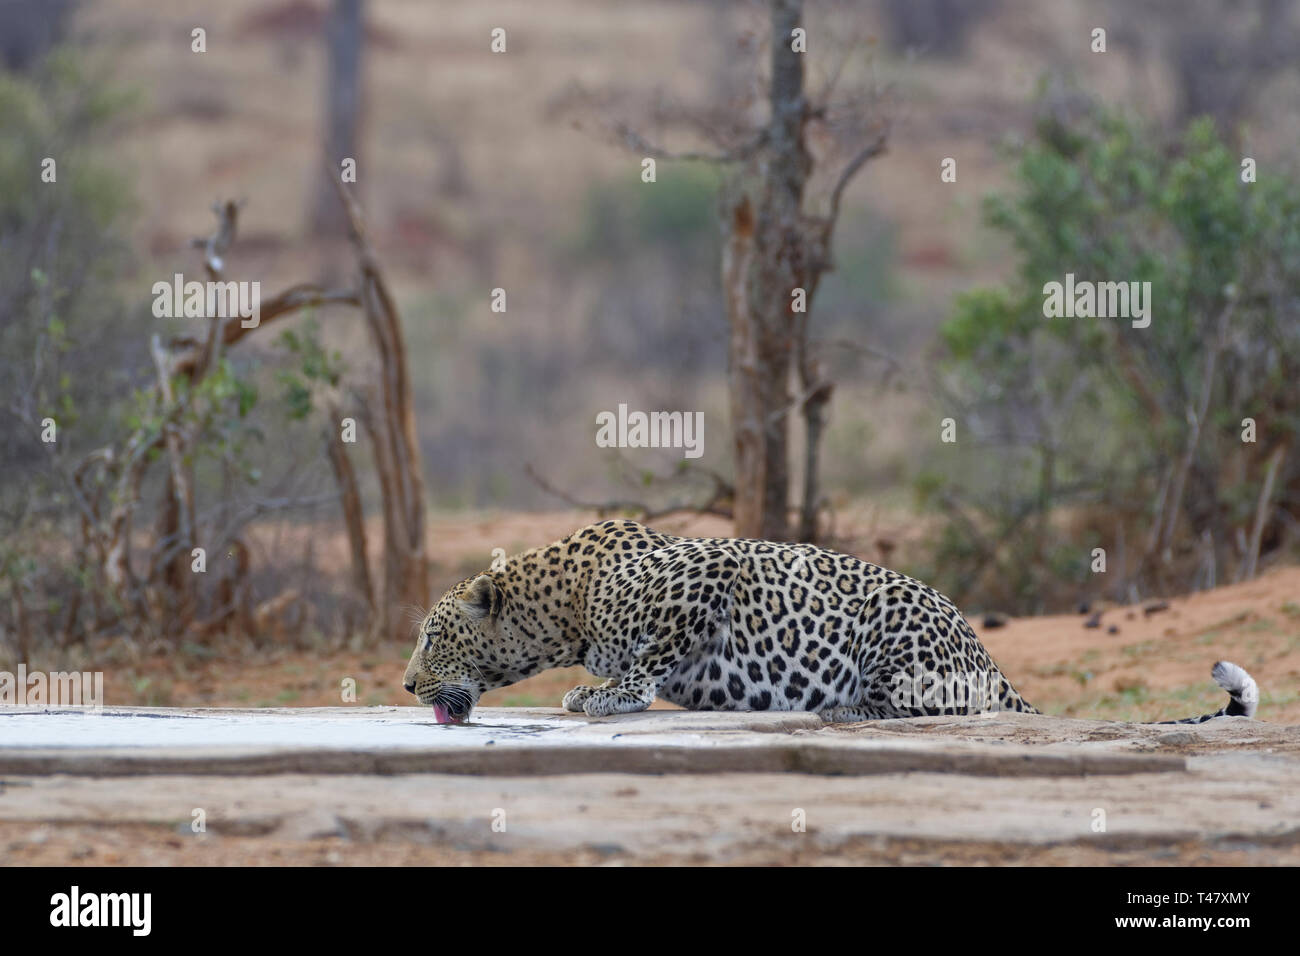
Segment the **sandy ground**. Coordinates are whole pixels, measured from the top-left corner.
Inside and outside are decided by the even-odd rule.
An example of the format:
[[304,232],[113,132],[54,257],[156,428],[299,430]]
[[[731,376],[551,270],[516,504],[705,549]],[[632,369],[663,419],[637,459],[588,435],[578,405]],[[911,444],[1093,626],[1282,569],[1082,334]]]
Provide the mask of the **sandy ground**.
[[[1300,865],[1300,729],[1233,717],[1190,727],[1147,726],[1022,715],[942,718],[756,732],[720,721],[713,730],[692,729],[702,748],[813,748],[929,766],[937,753],[951,761],[943,772],[760,773],[552,773],[543,767],[526,776],[473,773],[359,773],[334,760],[331,773],[263,773],[218,752],[192,771],[128,775],[15,774],[3,769],[15,750],[0,751],[0,855],[14,864],[168,865],[301,864],[825,864]],[[674,715],[629,715],[614,726],[596,721],[583,729],[597,754],[627,734],[671,732]],[[202,811],[203,831],[195,832],[196,811]],[[1062,754],[1076,762],[1063,773]]]
[[[34,829],[25,825],[0,823],[0,844],[10,865],[189,866],[567,866],[622,865],[634,862],[616,851],[583,847],[564,851],[485,852],[454,847],[384,841],[359,844],[334,838],[294,841],[273,838],[207,835],[193,836],[162,826],[131,825],[108,828],[88,824]],[[786,845],[748,846],[726,861],[730,865],[773,866],[839,865],[868,866],[906,865],[1024,866],[1294,866],[1300,863],[1300,852],[1294,848],[1208,847],[1196,840],[1174,841],[1158,847],[1115,848],[1081,841],[1033,848],[989,841],[941,842],[907,839],[863,838],[828,851],[791,840]],[[663,854],[635,859],[638,865],[706,865],[722,862],[706,855],[678,856]]]

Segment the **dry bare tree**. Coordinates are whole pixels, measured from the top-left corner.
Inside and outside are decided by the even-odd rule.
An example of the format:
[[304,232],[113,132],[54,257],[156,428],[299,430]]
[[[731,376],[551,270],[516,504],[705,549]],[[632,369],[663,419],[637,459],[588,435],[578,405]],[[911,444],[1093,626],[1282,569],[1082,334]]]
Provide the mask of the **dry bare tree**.
[[[651,158],[706,160],[726,167],[719,214],[722,251],[721,278],[729,336],[729,399],[733,439],[735,532],[739,535],[779,540],[817,540],[823,496],[820,487],[820,448],[834,387],[819,358],[809,319],[821,278],[833,267],[831,247],[845,189],[868,162],[885,152],[890,125],[879,90],[865,90],[845,104],[833,100],[842,63],[832,65],[824,90],[810,91],[805,64],[818,43],[830,47],[830,37],[808,33],[803,0],[770,0],[768,14],[769,71],[765,121],[745,131],[725,130],[733,145],[719,151],[672,152],[652,143],[624,123],[615,130],[629,148]],[[803,478],[795,526],[790,521],[792,459],[790,417],[796,411],[804,419]],[[823,188],[811,187],[815,177]]]
[[[91,593],[107,596],[109,608],[96,608],[96,624],[118,617],[134,632],[178,639],[186,633],[206,634],[235,622],[245,624],[269,618],[266,608],[283,606],[286,595],[274,595],[260,608],[248,607],[247,548],[232,530],[222,538],[238,559],[234,580],[222,582],[217,606],[210,618],[198,621],[190,549],[199,545],[195,501],[194,461],[199,431],[189,413],[199,386],[219,365],[223,352],[282,318],[316,306],[345,303],[362,309],[379,359],[378,381],[366,387],[360,413],[372,441],[385,521],[385,571],[383,600],[376,599],[369,572],[358,484],[347,450],[337,441],[341,406],[331,403],[327,452],[339,489],[353,562],[352,579],[360,597],[373,612],[370,633],[391,631],[401,604],[422,604],[428,597],[424,532],[424,488],[400,318],[352,197],[338,186],[359,265],[359,287],[330,289],[307,283],[294,285],[260,304],[260,323],[246,326],[235,316],[210,316],[206,336],[153,337],[150,346],[156,377],[152,412],[124,440],[93,451],[78,464],[69,481],[79,513],[81,572],[101,585]],[[153,549],[142,576],[132,558],[135,519],[149,465],[161,452],[168,467]],[[203,249],[205,271],[212,282],[224,280],[225,256],[237,233],[239,205],[228,201],[214,206],[219,225],[211,236],[194,242]]]
[[[360,302],[379,364],[379,379],[359,397],[362,420],[372,444],[374,463],[380,487],[385,534],[384,553],[385,566],[384,591],[376,624],[381,633],[391,633],[399,606],[424,606],[429,598],[428,561],[425,538],[426,503],[422,464],[419,449],[406,346],[399,313],[366,232],[359,208],[345,187],[336,184],[348,218],[349,230],[360,270]],[[359,546],[353,541],[354,555]]]

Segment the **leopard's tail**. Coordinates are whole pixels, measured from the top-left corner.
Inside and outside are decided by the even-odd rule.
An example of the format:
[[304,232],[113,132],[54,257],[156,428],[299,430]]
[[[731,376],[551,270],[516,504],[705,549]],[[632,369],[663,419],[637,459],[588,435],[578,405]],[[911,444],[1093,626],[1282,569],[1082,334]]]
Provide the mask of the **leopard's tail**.
[[1213,667],[1212,676],[1216,683],[1229,694],[1229,701],[1223,708],[1216,712],[1179,720],[1158,722],[1169,724],[1196,724],[1221,716],[1238,716],[1253,717],[1259,703],[1259,692],[1257,684],[1250,674],[1241,667],[1231,662],[1219,661]]

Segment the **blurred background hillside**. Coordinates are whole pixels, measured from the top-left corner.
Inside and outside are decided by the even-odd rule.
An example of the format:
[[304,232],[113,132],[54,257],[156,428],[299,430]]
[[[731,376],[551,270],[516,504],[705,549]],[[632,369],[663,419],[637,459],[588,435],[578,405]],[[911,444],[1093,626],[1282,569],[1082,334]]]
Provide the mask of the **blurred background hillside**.
[[[1261,566],[1294,560],[1300,483],[1295,374],[1300,248],[1294,198],[1300,111],[1296,4],[1271,0],[876,0],[808,2],[809,81],[863,114],[888,119],[888,148],[849,184],[812,320],[835,390],[821,456],[827,542],[915,572],[973,608],[1038,614],[1097,599],[1122,602],[1231,582],[1254,550]],[[692,499],[679,451],[603,450],[594,443],[596,413],[619,406],[705,412],[704,470],[732,477],[718,206],[723,173],[711,162],[661,161],[652,185],[618,124],[682,152],[764,112],[768,5],[740,0],[494,0],[470,4],[407,0],[364,0],[361,23],[356,195],[402,316],[431,526],[428,553],[437,587],[488,563],[495,546],[511,552],[568,532],[592,512],[575,505],[637,498],[657,507]],[[151,315],[153,282],[202,269],[191,240],[213,232],[213,201],[243,202],[224,277],[262,282],[264,295],[302,281],[346,286],[356,270],[347,238],[318,222],[332,0],[0,0],[0,373],[5,381],[0,534],[12,634],[68,645],[100,632],[68,598],[84,582],[54,528],[73,540],[75,463],[130,428],[153,381],[149,335],[177,335],[179,323]],[[304,355],[314,350],[358,380],[373,373],[365,326],[344,306],[321,306],[231,350],[206,422],[199,519],[237,527],[251,554],[255,604],[293,590],[295,609],[266,632],[351,637],[365,615],[347,594],[347,547],[330,460],[305,409]],[[1043,278],[1088,273],[1099,279],[1154,281],[1156,336],[1135,340],[1124,321],[1073,327],[1038,345]],[[1121,584],[1099,584],[1089,565],[1094,546],[1130,564]],[[374,474],[357,462],[368,526],[378,523]],[[1134,573],[1146,537],[1165,555],[1159,573]],[[726,521],[678,517],[669,526],[729,534]],[[48,414],[60,421],[58,450],[42,445],[37,423]],[[955,451],[939,443],[941,419],[953,416],[962,431]],[[58,157],[58,196],[38,180],[45,156]],[[1243,451],[1236,436],[1246,416],[1258,420],[1259,442]],[[1242,186],[1240,158],[1254,159],[1259,182]],[[1186,419],[1214,417],[1189,447]],[[945,157],[958,159],[957,182],[940,182]],[[507,53],[489,50],[495,27],[507,30]],[[1183,505],[1162,516],[1181,473]],[[163,483],[157,467],[143,486],[151,502]],[[1106,52],[1092,52],[1094,28],[1106,28]],[[206,53],[191,49],[194,28],[206,31]],[[509,296],[505,313],[491,311],[496,288]],[[1218,364],[1203,367],[1213,333]]]

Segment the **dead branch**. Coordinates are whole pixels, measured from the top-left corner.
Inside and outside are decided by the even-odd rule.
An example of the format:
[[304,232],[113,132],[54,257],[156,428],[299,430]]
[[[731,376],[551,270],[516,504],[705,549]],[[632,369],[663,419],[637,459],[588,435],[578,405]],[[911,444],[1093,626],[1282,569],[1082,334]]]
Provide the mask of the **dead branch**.
[[887,122],[875,139],[863,147],[845,166],[831,192],[829,220],[833,223],[838,219],[842,194],[849,184],[866,163],[886,152],[889,129]]
[[398,310],[370,242],[358,204],[337,176],[333,180],[346,212],[350,236],[361,270],[361,304],[380,363],[379,387],[371,391],[362,416],[375,449],[375,459],[384,500],[385,530],[385,591],[378,625],[383,633],[391,633],[395,609],[403,605],[422,604],[428,600],[428,565],[425,535],[425,492],[405,343]]
[[640,501],[628,499],[616,499],[599,502],[583,501],[559,489],[538,473],[531,463],[526,463],[524,469],[526,475],[544,491],[556,497],[577,509],[595,512],[601,519],[611,514],[628,513],[638,515],[637,520],[647,522],[678,513],[687,512],[713,515],[729,519],[733,518],[732,509],[723,505],[732,498],[733,490],[727,482],[714,472],[706,471],[715,484],[708,500],[698,504],[683,503],[657,508]]
[[191,239],[191,245],[204,250],[203,259],[210,280],[219,279],[224,271],[224,255],[236,236],[238,211],[244,203],[231,200],[223,202],[215,202],[211,208],[218,220],[218,226],[210,236]]
[[[169,631],[178,637],[190,622],[193,606],[190,575],[184,565],[197,536],[190,445],[194,438],[182,423],[188,401],[173,387],[178,378],[193,386],[203,380],[220,359],[221,349],[234,346],[251,332],[305,308],[327,304],[361,305],[360,295],[354,290],[325,289],[305,282],[288,288],[260,305],[260,323],[255,327],[217,315],[211,318],[207,336],[202,342],[192,336],[153,337],[149,345],[157,380],[155,390],[156,421],[142,424],[126,439],[121,455],[112,447],[91,452],[73,470],[70,483],[82,522],[82,540],[91,547],[97,567],[96,575],[134,630],[150,632],[157,617],[149,610],[159,602],[149,600],[132,569],[131,548],[134,515],[140,499],[143,480],[155,450],[166,450],[169,466],[165,503],[160,519],[158,542],[164,546],[150,562],[152,568],[166,568],[166,591],[178,601],[164,612]],[[212,235],[192,242],[204,251],[204,263],[210,282],[220,279],[224,272],[224,257],[236,235],[239,203],[231,201],[213,205],[219,222]],[[104,478],[90,483],[96,468]],[[152,569],[145,583],[156,580]],[[104,518],[105,495],[110,506]]]
[[765,146],[766,130],[760,131],[748,141],[732,149],[719,152],[690,151],[674,152],[651,143],[624,122],[613,123],[613,131],[627,149],[635,153],[658,160],[675,161],[696,161],[723,164],[746,161],[758,153]]
[[330,403],[329,418],[323,430],[327,453],[339,488],[345,526],[348,536],[354,587],[365,602],[372,615],[376,608],[376,601],[369,567],[363,508],[356,475],[338,426],[343,416],[338,404]]
[[[246,327],[241,321],[226,321],[221,324],[220,345],[226,348],[234,346],[250,333],[268,325],[277,319],[306,309],[327,305],[346,305],[358,307],[362,304],[359,294],[352,289],[325,289],[311,283],[300,283],[282,291],[260,305],[260,323],[255,327]],[[194,339],[187,337],[175,337],[167,342],[171,367],[174,375],[181,375],[196,380],[206,373],[209,364],[204,360],[206,348]]]

